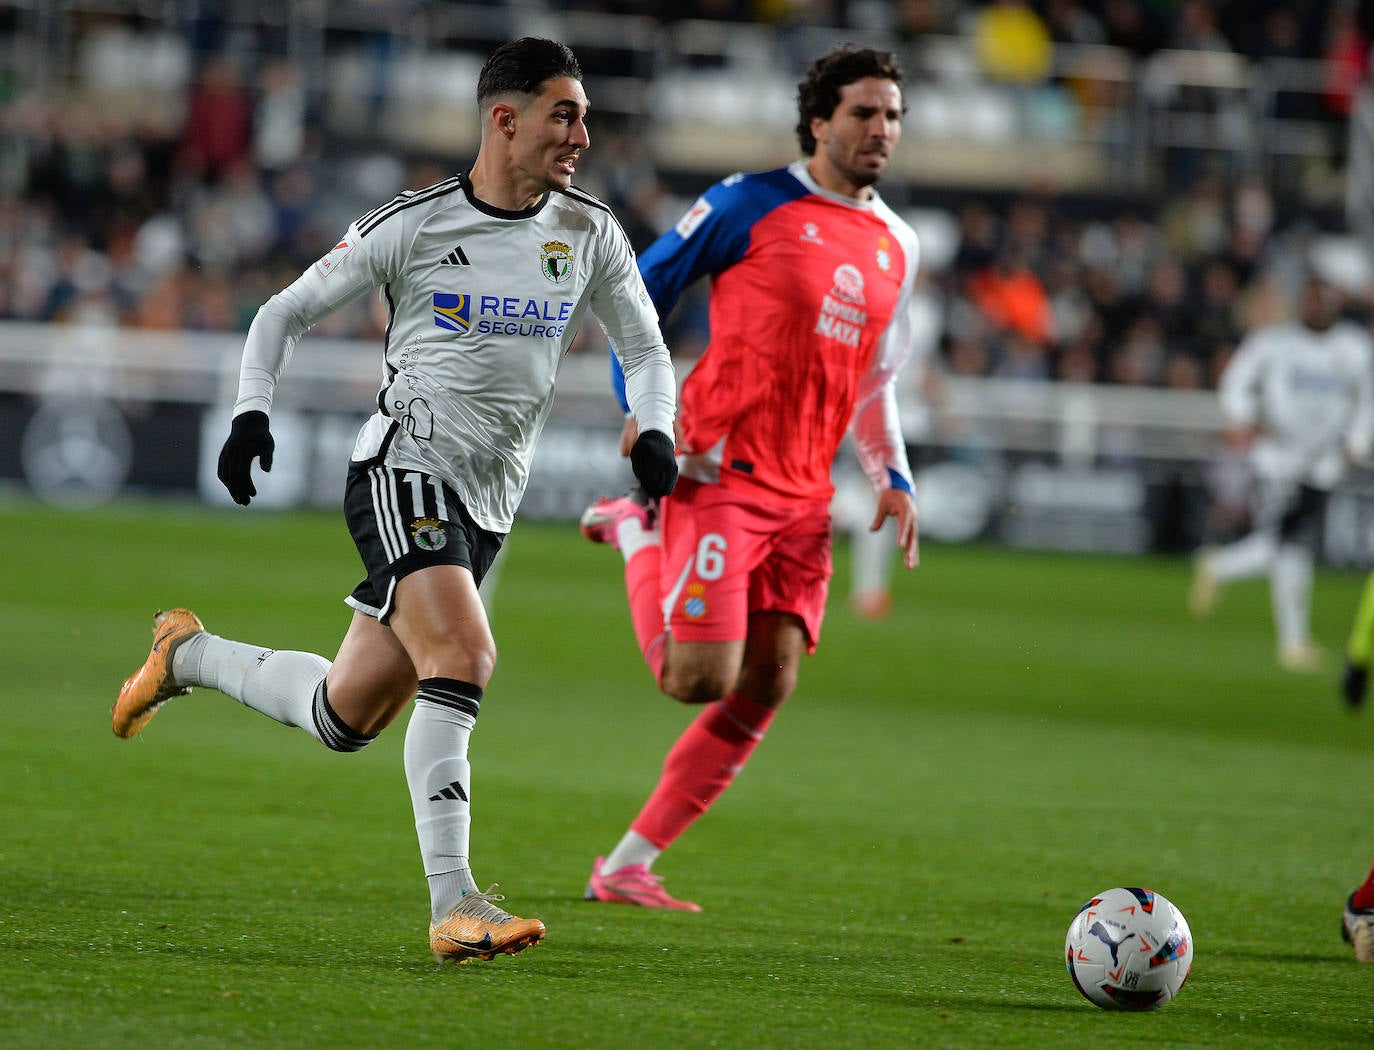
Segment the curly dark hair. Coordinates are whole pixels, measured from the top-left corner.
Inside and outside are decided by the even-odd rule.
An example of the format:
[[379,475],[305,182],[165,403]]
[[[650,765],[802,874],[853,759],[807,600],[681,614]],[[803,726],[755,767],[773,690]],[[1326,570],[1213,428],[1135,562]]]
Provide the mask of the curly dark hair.
[[[867,77],[891,80],[902,90],[904,75],[893,53],[845,44],[813,62],[804,80],[799,83],[797,96],[799,118],[796,130],[802,154],[813,157],[817,144],[809,125],[814,118],[829,119],[839,104],[842,87]],[[905,113],[905,101],[903,92],[903,109]]]
[[499,47],[488,56],[479,74],[477,100],[480,106],[497,95],[510,93],[537,95],[546,81],[560,77],[568,77],[582,81],[582,71],[574,54],[566,45],[553,40],[531,37],[524,37]]

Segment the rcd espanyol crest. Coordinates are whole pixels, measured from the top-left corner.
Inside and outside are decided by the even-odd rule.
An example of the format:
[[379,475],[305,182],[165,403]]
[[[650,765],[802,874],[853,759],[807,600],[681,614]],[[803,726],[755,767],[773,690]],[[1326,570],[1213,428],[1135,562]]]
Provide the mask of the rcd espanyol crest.
[[554,283],[562,283],[570,277],[572,272],[573,255],[571,246],[562,241],[554,240],[542,244],[541,269],[545,277]]

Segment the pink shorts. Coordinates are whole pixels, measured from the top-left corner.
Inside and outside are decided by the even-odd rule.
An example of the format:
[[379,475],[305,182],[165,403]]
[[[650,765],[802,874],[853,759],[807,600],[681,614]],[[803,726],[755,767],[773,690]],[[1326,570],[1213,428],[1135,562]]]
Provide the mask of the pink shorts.
[[701,642],[744,640],[751,612],[771,611],[793,613],[802,620],[813,652],[819,638],[833,565],[831,524],[828,503],[810,503],[794,508],[778,508],[755,502],[715,484],[703,484],[684,478],[661,506],[663,545],[661,589],[666,617],[673,637],[682,641]]

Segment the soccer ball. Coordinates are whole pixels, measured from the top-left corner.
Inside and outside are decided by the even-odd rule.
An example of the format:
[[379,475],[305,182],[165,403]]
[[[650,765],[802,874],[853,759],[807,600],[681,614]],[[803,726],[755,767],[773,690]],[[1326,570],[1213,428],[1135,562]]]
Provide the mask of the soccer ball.
[[1193,945],[1189,926],[1181,911],[1166,898],[1147,889],[1117,887],[1098,894],[1082,906],[1068,930],[1064,949],[1068,973],[1082,996],[1103,1009],[1142,1011],[1156,1008],[1176,997],[1190,973],[1193,956]]

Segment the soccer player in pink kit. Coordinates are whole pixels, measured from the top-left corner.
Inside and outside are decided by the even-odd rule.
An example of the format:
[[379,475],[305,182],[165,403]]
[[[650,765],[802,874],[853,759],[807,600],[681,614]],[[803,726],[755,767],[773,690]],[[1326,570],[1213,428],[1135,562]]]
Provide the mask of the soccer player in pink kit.
[[[651,865],[732,783],[794,687],[802,655],[818,642],[831,571],[831,464],[847,432],[878,494],[873,529],[893,517],[908,569],[919,561],[913,485],[897,415],[894,379],[912,344],[910,305],[918,264],[916,235],[871,189],[891,160],[904,110],[901,73],[891,54],[845,46],[815,61],[799,88],[799,141],[805,158],[778,170],[730,177],[711,188],[638,261],[660,317],[667,315],[683,289],[703,275],[711,276],[710,344],[684,384],[678,420],[679,483],[657,504],[636,493],[593,503],[581,519],[584,535],[621,551],[635,636],[661,690],[684,703],[706,704],[669,751],[660,780],[618,846],[594,863],[587,899],[697,911],[699,906],[669,897]],[[638,431],[627,419],[621,452],[630,448]]]

